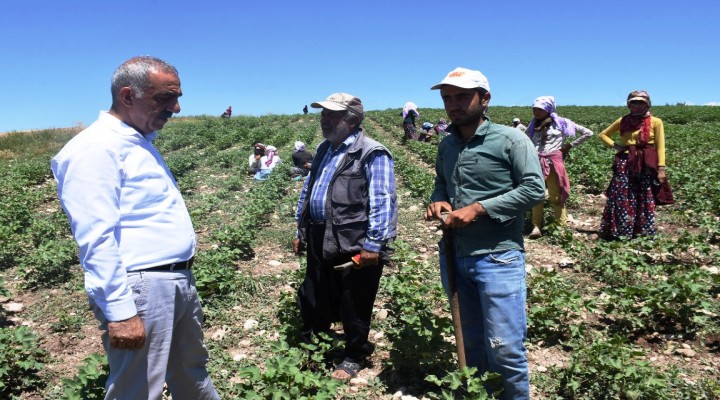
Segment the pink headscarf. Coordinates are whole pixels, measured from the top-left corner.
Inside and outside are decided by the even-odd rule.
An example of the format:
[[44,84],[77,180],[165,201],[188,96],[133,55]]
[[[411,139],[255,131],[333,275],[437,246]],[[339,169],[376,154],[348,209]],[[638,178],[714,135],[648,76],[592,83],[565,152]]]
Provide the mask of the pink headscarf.
[[274,158],[276,154],[276,150],[277,150],[275,147],[270,145],[271,146],[267,146],[265,151],[266,151],[267,160],[264,164],[268,167],[271,165]]
[[[541,96],[536,99],[533,104],[533,108],[540,108],[548,112],[553,120],[558,126],[563,133],[564,136],[570,136],[574,137],[576,134],[576,125],[572,120],[561,117],[556,113],[556,105],[554,96]],[[530,137],[534,135],[536,120],[534,116],[529,125],[528,130]]]

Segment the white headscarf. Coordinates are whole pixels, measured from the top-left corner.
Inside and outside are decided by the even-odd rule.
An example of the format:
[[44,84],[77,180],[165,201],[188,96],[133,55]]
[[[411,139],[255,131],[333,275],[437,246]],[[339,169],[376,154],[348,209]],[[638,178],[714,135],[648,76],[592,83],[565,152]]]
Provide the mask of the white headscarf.
[[419,118],[419,112],[415,103],[411,102],[407,102],[403,108],[402,113],[402,117],[405,118],[411,109],[412,110],[413,110]]
[[301,152],[306,150],[306,146],[303,142],[299,141],[295,141],[294,148],[296,153],[297,152]]

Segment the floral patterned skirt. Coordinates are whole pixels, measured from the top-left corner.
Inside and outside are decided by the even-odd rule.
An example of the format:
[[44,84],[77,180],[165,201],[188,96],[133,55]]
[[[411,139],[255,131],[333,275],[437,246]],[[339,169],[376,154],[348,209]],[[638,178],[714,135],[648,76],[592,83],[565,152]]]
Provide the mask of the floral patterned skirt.
[[652,182],[654,178],[652,171],[646,170],[639,175],[631,175],[628,170],[628,158],[626,154],[616,157],[614,168],[614,174],[606,191],[607,201],[603,212],[600,229],[600,235],[608,239],[616,239],[622,236],[629,238],[641,236],[648,236],[656,234],[655,219],[655,202],[652,191]]
[[417,140],[418,136],[415,124],[410,122],[408,122],[403,124],[405,139]]

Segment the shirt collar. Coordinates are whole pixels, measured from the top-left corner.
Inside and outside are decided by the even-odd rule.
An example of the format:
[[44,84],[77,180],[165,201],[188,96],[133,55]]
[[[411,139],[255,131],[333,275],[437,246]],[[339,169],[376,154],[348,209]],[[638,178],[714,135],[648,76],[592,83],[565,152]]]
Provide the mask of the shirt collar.
[[[490,119],[486,116],[484,121],[476,130],[473,136],[482,136],[487,134],[491,124]],[[445,130],[453,135],[458,141],[462,142],[462,141],[455,125],[452,124]]]
[[356,141],[360,131],[359,127],[358,129],[351,134],[338,146],[337,150],[333,150],[332,144],[330,144],[329,148],[330,152],[334,153],[342,151],[351,147],[352,145]]
[[139,132],[135,129],[116,117],[112,115],[107,111],[100,111],[98,119],[101,123],[110,128],[115,132],[121,135],[126,136],[139,136],[144,138],[151,143],[158,135],[158,131],[154,131],[148,134],[143,134]]

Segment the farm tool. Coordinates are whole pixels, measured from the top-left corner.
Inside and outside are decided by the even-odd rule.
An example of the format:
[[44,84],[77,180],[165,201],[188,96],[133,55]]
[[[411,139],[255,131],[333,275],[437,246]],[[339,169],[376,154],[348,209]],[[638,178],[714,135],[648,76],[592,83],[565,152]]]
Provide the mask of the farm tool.
[[[443,238],[448,284],[448,293],[456,343],[459,369],[466,368],[466,361],[464,343],[462,329],[462,323],[460,311],[459,300],[457,292],[456,276],[455,253],[453,239],[453,232],[452,228],[448,227],[444,224],[440,227],[443,231]],[[442,213],[443,222],[445,221],[449,213]]]

